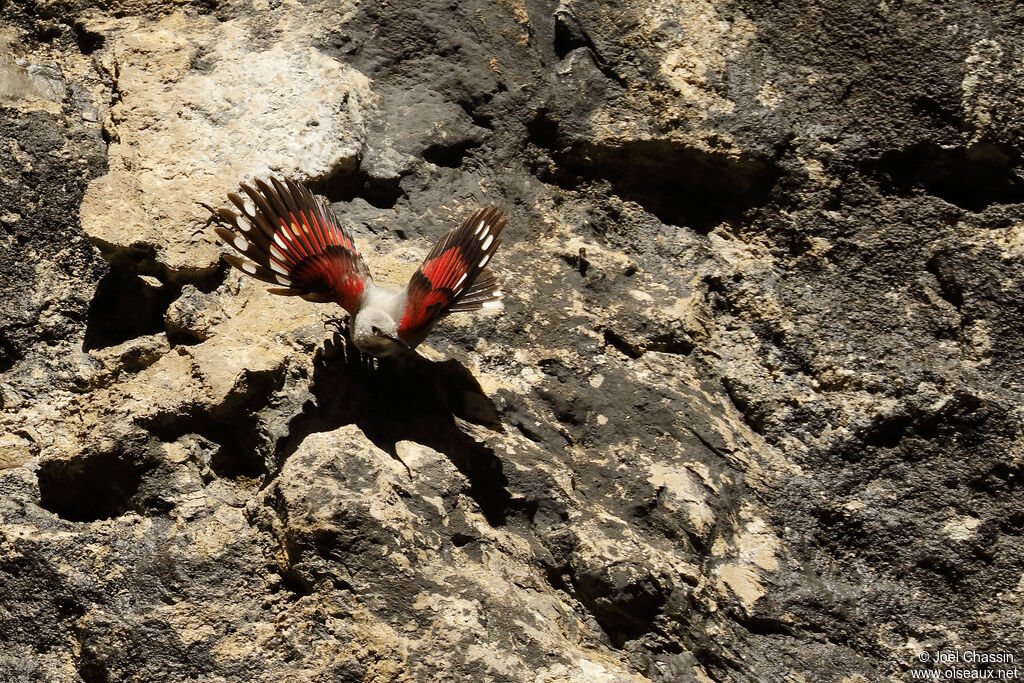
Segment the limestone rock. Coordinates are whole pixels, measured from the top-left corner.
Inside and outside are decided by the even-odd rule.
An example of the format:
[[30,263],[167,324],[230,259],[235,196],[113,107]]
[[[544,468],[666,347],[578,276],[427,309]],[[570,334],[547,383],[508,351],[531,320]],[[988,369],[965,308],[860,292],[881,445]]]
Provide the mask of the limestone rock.
[[276,45],[253,47],[250,30],[241,22],[219,22],[213,18],[173,14],[156,23],[129,20],[99,23],[90,28],[111,32],[114,37],[102,65],[110,72],[119,100],[110,107],[105,127],[111,139],[108,173],[92,182],[82,205],[83,230],[107,251],[142,245],[154,248],[156,261],[174,272],[211,269],[220,251],[209,237],[208,213],[200,203],[224,204],[226,192],[237,190],[238,181],[272,173],[317,179],[357,165],[364,135],[363,116],[372,96],[366,78],[296,39],[291,31]]
[[[0,5],[0,485],[0,680],[27,681],[213,680],[878,681],[909,679],[922,651],[1019,652],[1023,562],[1019,508],[1024,230],[1019,16],[1006,4],[679,2],[390,3],[130,1],[93,5],[53,1]],[[482,204],[500,204],[511,218],[493,265],[505,284],[502,314],[452,316],[404,363],[366,363],[329,324],[341,310],[281,296],[223,266],[204,204],[218,207],[241,180],[272,172],[309,181],[351,229],[378,282],[401,286],[437,238]]]

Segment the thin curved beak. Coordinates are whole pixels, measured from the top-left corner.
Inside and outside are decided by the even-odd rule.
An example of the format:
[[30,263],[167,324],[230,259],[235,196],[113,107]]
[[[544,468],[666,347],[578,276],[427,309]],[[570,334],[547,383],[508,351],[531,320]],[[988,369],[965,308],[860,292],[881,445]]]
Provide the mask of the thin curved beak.
[[411,347],[403,340],[397,336],[397,334],[392,335],[386,335],[387,338],[397,343],[407,351],[412,351]]

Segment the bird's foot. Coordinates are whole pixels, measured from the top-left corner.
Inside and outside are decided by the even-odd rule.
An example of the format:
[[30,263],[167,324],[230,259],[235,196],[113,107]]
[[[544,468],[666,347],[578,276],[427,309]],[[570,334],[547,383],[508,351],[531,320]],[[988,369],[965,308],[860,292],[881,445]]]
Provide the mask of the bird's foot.
[[322,319],[325,330],[333,330],[343,335],[344,337],[349,338],[349,316],[337,317],[333,317],[323,316]]

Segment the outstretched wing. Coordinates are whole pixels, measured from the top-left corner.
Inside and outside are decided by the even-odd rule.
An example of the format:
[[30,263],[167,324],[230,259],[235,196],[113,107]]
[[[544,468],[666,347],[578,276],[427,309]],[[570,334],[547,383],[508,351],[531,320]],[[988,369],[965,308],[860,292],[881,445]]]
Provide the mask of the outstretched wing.
[[474,213],[457,228],[450,231],[436,244],[411,279],[406,290],[406,306],[398,328],[398,336],[414,346],[424,337],[435,322],[448,313],[486,308],[500,308],[502,294],[495,276],[486,266],[501,243],[500,234],[508,222],[497,207],[487,207]]
[[334,301],[351,313],[356,311],[365,288],[372,280],[349,232],[341,226],[325,202],[317,198],[303,185],[294,181],[271,178],[270,182],[255,180],[256,189],[241,183],[245,197],[232,193],[227,196],[241,214],[222,208],[217,214],[234,229],[215,228],[220,238],[248,259],[225,254],[228,263],[253,277],[281,287],[267,290],[277,294],[299,296],[312,301]]

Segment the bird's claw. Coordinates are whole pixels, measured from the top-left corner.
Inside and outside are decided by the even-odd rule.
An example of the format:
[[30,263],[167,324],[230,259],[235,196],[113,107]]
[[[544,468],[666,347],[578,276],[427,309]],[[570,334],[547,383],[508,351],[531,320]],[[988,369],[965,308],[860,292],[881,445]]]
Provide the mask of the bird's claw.
[[347,316],[343,317],[335,317],[323,316],[322,319],[325,330],[333,329],[338,332],[347,337],[349,329],[349,319]]

